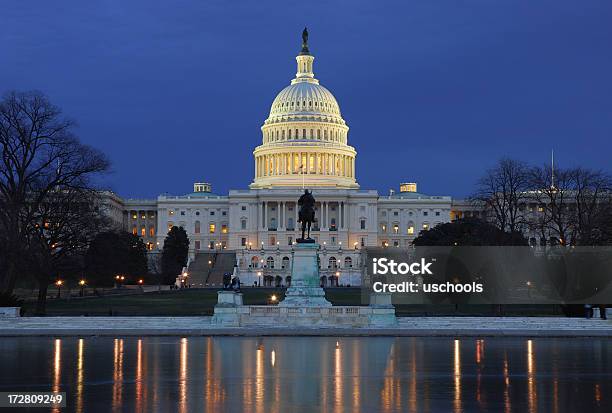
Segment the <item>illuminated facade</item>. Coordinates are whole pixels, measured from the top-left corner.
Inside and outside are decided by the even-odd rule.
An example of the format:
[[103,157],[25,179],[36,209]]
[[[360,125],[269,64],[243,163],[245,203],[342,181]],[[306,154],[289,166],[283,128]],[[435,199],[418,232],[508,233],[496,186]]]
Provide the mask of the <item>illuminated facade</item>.
[[125,200],[121,227],[142,236],[152,250],[160,250],[171,226],[181,226],[187,231],[190,241],[190,263],[196,262],[199,255],[217,249],[236,252],[237,271],[245,284],[260,281],[263,273],[286,281],[293,244],[299,236],[297,199],[305,187],[311,189],[316,199],[316,221],[311,236],[322,246],[319,254],[322,276],[333,283],[356,285],[360,284],[362,264],[361,252],[364,247],[381,246],[407,248],[420,231],[451,220],[451,198],[447,196],[429,196],[418,193],[416,183],[402,183],[399,192],[382,196],[375,190],[360,189],[356,179],[356,150],[348,144],[348,126],[343,118],[337,101],[329,90],[320,85],[313,72],[314,58],[305,43],[298,57],[296,77],[274,99],[268,117],[261,128],[263,142],[254,149],[254,178],[248,189],[232,190],[226,195],[215,195],[209,183],[194,183],[194,192],[181,196],[162,195],[153,200]]

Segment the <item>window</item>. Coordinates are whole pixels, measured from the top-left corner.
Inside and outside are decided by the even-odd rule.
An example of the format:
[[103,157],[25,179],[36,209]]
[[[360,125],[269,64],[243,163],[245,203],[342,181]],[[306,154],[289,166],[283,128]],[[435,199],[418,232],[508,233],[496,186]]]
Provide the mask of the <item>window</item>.
[[228,231],[227,224],[222,224],[221,231],[221,233],[226,234]]
[[214,216],[215,214],[215,212],[214,211],[210,211],[210,216]]
[[196,211],[195,215],[198,216],[200,215],[200,212],[198,211]]
[[210,223],[209,226],[209,233],[215,233],[216,225],[214,223]]
[[137,219],[137,213],[134,211],[132,214],[132,219],[135,219],[133,220]]
[[365,238],[362,237],[360,240],[360,244],[362,248],[363,247],[365,246]]
[[290,236],[288,238],[288,243],[287,245],[291,246],[293,243],[293,238],[294,237]]
[[287,227],[288,230],[293,230],[294,228],[294,221],[293,217],[289,217],[291,218],[288,218],[288,222]]
[[381,232],[386,232],[387,230],[387,224],[385,223],[381,223]]
[[185,211],[181,211],[180,214],[181,216],[185,216]]
[[270,237],[269,241],[269,245],[271,246],[276,245],[276,239],[273,235],[272,237]]
[[169,210],[169,215],[172,216],[174,215],[174,210]]
[[134,225],[132,229],[132,233],[133,235],[137,235],[138,234],[136,225]]
[[241,228],[242,230],[246,230],[247,226],[247,221],[246,219],[242,219],[241,222]]
[[336,220],[335,218],[331,218],[330,223],[330,228],[331,228],[335,229],[336,227]]
[[366,221],[365,219],[361,219],[360,222],[360,226],[361,230],[365,230],[366,228]]
[[222,211],[222,216],[226,216],[227,215],[227,211]]
[[152,219],[156,218],[155,217],[155,212],[150,212],[149,214],[149,218]]
[[270,256],[266,259],[266,264],[267,268],[274,269],[274,258]]
[[282,259],[282,268],[289,268],[289,257],[285,256]]
[[246,246],[246,239],[247,238],[243,237],[241,239],[241,246]]
[[241,206],[241,210],[244,211],[246,211],[246,206],[242,205],[244,206]]
[[428,211],[423,211],[423,216],[428,216]]
[[398,211],[394,211],[394,216],[398,216],[399,215]]
[[344,266],[347,268],[351,268],[352,266],[352,258],[350,257],[346,257],[344,261]]
[[423,226],[423,230],[429,230],[429,225],[428,223],[424,223]]
[[415,226],[412,225],[408,226],[407,230],[407,234],[410,235],[414,235],[414,227]]
[[146,229],[144,225],[143,227],[142,225],[141,230],[140,232],[142,237],[145,237],[146,235]]
[[149,235],[150,237],[154,237],[155,235],[155,228],[154,226],[150,226],[149,229]]
[[172,222],[169,222],[167,226],[168,233],[169,232],[170,232],[173,227],[174,226]]
[[146,219],[146,213],[143,211],[141,214],[141,219],[144,219],[142,220]]
[[194,232],[196,234],[200,234],[201,228],[201,226],[200,221],[195,221],[195,225]]
[[395,223],[393,225],[393,233],[398,234],[399,232],[399,224]]
[[435,214],[435,216],[440,216],[440,211],[436,211]]
[[201,242],[198,240],[196,240],[195,243],[195,250],[200,250],[201,246]]
[[336,269],[337,267],[337,259],[333,256],[329,258],[329,263],[328,267],[331,269]]

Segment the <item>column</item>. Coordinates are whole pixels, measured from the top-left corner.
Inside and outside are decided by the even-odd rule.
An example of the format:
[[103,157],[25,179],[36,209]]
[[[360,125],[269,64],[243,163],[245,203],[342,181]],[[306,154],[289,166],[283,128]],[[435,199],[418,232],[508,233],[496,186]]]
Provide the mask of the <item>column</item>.
[[338,206],[339,216],[338,228],[341,229],[343,228],[343,202],[339,202]]
[[262,228],[265,229],[266,229],[267,225],[266,224],[266,201],[262,202]]
[[279,202],[279,206],[278,211],[279,219],[278,217],[279,230],[282,230],[284,227],[284,216],[283,212],[284,204],[283,202]]
[[329,229],[329,201],[325,203],[325,225],[326,229]]

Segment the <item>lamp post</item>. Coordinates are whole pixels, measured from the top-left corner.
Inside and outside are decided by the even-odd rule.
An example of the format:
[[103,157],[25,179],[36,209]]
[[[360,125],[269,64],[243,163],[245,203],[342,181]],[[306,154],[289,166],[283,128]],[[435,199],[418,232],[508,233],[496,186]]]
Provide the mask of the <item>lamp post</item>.
[[259,287],[263,286],[262,285],[262,272],[260,271],[257,272]]
[[61,286],[63,285],[63,281],[58,279],[55,284],[56,284],[57,288],[57,296],[58,300],[60,298],[61,290]]
[[82,278],[79,282],[80,290],[80,296],[83,297],[84,295],[84,288],[86,284],[86,281],[83,279]]

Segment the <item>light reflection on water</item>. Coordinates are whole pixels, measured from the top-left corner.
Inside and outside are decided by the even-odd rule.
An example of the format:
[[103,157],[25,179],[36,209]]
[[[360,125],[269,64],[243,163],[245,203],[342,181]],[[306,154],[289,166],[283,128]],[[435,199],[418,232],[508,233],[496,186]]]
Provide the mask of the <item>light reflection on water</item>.
[[245,411],[258,413],[295,412],[468,412],[472,411],[515,412],[612,411],[612,339],[510,339],[377,338],[273,337],[256,338],[224,337],[206,337],[172,338],[148,337],[143,338],[3,338],[0,342],[0,391],[65,391],[68,395],[68,408],[53,411],[73,411],[81,413],[134,411],[139,412]]

